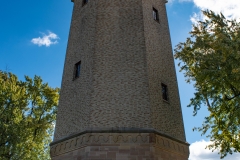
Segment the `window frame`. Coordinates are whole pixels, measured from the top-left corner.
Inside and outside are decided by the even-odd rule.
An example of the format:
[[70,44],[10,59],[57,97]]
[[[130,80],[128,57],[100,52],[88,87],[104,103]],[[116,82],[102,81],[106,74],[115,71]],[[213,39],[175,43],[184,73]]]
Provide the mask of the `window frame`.
[[76,63],[75,62],[74,69],[73,80],[74,80],[80,77],[81,71],[81,61],[80,61]]
[[162,83],[161,82],[161,87],[162,99],[165,101],[169,102],[168,88],[168,86],[166,84]]
[[158,22],[159,22],[159,14],[158,10],[154,7],[153,6],[152,15],[154,20]]
[[82,6],[86,5],[87,4],[89,0],[82,0]]

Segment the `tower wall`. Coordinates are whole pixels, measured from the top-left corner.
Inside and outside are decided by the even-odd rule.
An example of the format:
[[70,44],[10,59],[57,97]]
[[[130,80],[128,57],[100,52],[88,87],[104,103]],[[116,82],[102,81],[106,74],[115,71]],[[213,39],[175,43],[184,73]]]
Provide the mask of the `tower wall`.
[[[151,107],[151,111],[152,127],[175,138],[186,141],[183,123],[182,114],[178,89],[175,69],[171,43],[169,30],[166,9],[164,0],[142,0],[143,12],[144,31],[146,51],[147,67],[148,78],[149,86],[149,92]],[[168,101],[163,100],[162,95],[162,83],[168,86],[168,94],[169,98]],[[159,16],[159,22],[154,21],[152,17],[152,12],[153,7],[158,10]]]
[[[131,0],[123,1],[115,0],[107,1],[105,0],[91,1],[83,7],[81,1],[75,1],[75,3],[67,52],[65,63],[63,78],[55,136],[55,140],[74,134],[89,128],[129,127],[142,128],[152,128],[150,102],[149,98],[145,38],[144,35],[144,30],[142,8],[142,0]],[[81,60],[81,76],[77,79],[73,80],[73,74],[74,64]]]
[[[166,12],[164,0],[89,0],[87,4],[82,5],[82,0],[74,0],[74,6],[68,44],[67,52],[65,60],[61,91],[55,131],[54,140],[51,145],[51,156],[53,160],[70,159],[131,159],[135,159],[142,155],[142,158],[153,159],[162,158],[165,160],[186,160],[189,154],[188,147],[185,136],[178,90],[170,39]],[[168,93],[169,97],[168,101],[163,100],[162,95],[162,82],[168,86]],[[80,78],[74,78],[74,65],[81,61]],[[158,10],[159,18],[159,22],[154,20],[152,15],[153,7]]]
[[[57,121],[55,129],[54,140],[55,141],[84,130],[84,129],[89,128],[90,124],[91,97],[93,90],[93,56],[95,52],[96,30],[95,24],[96,26],[97,3],[94,1],[90,2],[87,7],[82,7],[82,0],[75,0],[70,30],[67,50],[64,67],[61,89],[58,112],[57,117]],[[74,65],[81,60],[81,70],[80,77],[74,80]]]
[[146,63],[146,51],[144,35],[144,28],[142,18],[142,0],[123,0],[125,1],[113,0],[109,1],[105,0],[98,0],[97,5],[97,15],[96,13],[97,22],[95,26],[96,28],[95,52],[93,58],[93,89],[94,87],[91,98],[91,110],[90,119],[91,128],[127,127],[144,128],[151,128],[150,108],[145,106],[150,106],[148,92],[148,83]]

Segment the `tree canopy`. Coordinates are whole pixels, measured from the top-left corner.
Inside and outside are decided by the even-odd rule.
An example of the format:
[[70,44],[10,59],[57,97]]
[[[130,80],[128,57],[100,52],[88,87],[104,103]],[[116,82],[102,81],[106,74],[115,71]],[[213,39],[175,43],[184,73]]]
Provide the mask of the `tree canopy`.
[[17,76],[11,73],[4,72],[0,71],[0,159],[3,160],[41,160],[45,160],[50,159],[49,152],[49,143],[51,142],[56,116],[59,94],[59,88],[53,88],[49,87],[47,83],[43,83],[42,79],[38,76],[35,76],[32,80],[29,76],[25,76],[25,81],[18,80]]
[[201,107],[207,106],[210,115],[206,117],[201,127],[195,128],[203,134],[208,134],[207,135],[213,143],[207,147],[212,150],[219,149],[219,153],[222,159],[228,154],[240,151],[240,73],[240,23],[235,20],[228,20],[221,14],[216,14],[211,11],[202,11],[206,18],[204,21],[200,21],[195,25],[190,33],[191,36],[183,43],[178,44],[175,49],[175,58],[180,60],[179,66],[182,67],[180,71],[184,71],[187,82],[193,82],[196,91],[188,106],[188,107],[192,106],[194,109],[194,115],[196,115]]

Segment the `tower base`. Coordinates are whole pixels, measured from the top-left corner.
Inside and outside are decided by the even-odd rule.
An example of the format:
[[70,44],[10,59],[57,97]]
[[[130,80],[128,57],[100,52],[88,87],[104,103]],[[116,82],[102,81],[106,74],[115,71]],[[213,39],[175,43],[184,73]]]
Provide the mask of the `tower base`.
[[126,131],[126,129],[123,131],[110,130],[107,132],[102,130],[96,131],[86,131],[59,141],[53,142],[51,145],[51,156],[52,160],[187,160],[189,156],[189,144],[172,138],[162,134],[154,130],[136,130]]

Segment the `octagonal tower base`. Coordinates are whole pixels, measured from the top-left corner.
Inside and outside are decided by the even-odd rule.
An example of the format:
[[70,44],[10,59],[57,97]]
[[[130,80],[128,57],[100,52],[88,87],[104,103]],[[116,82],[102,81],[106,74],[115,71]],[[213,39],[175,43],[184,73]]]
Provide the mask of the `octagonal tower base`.
[[143,130],[133,129],[113,129],[109,130],[91,130],[85,131],[80,133],[53,143],[51,145],[51,154],[52,160],[187,160],[189,155],[189,144],[167,136],[155,130],[147,129]]

